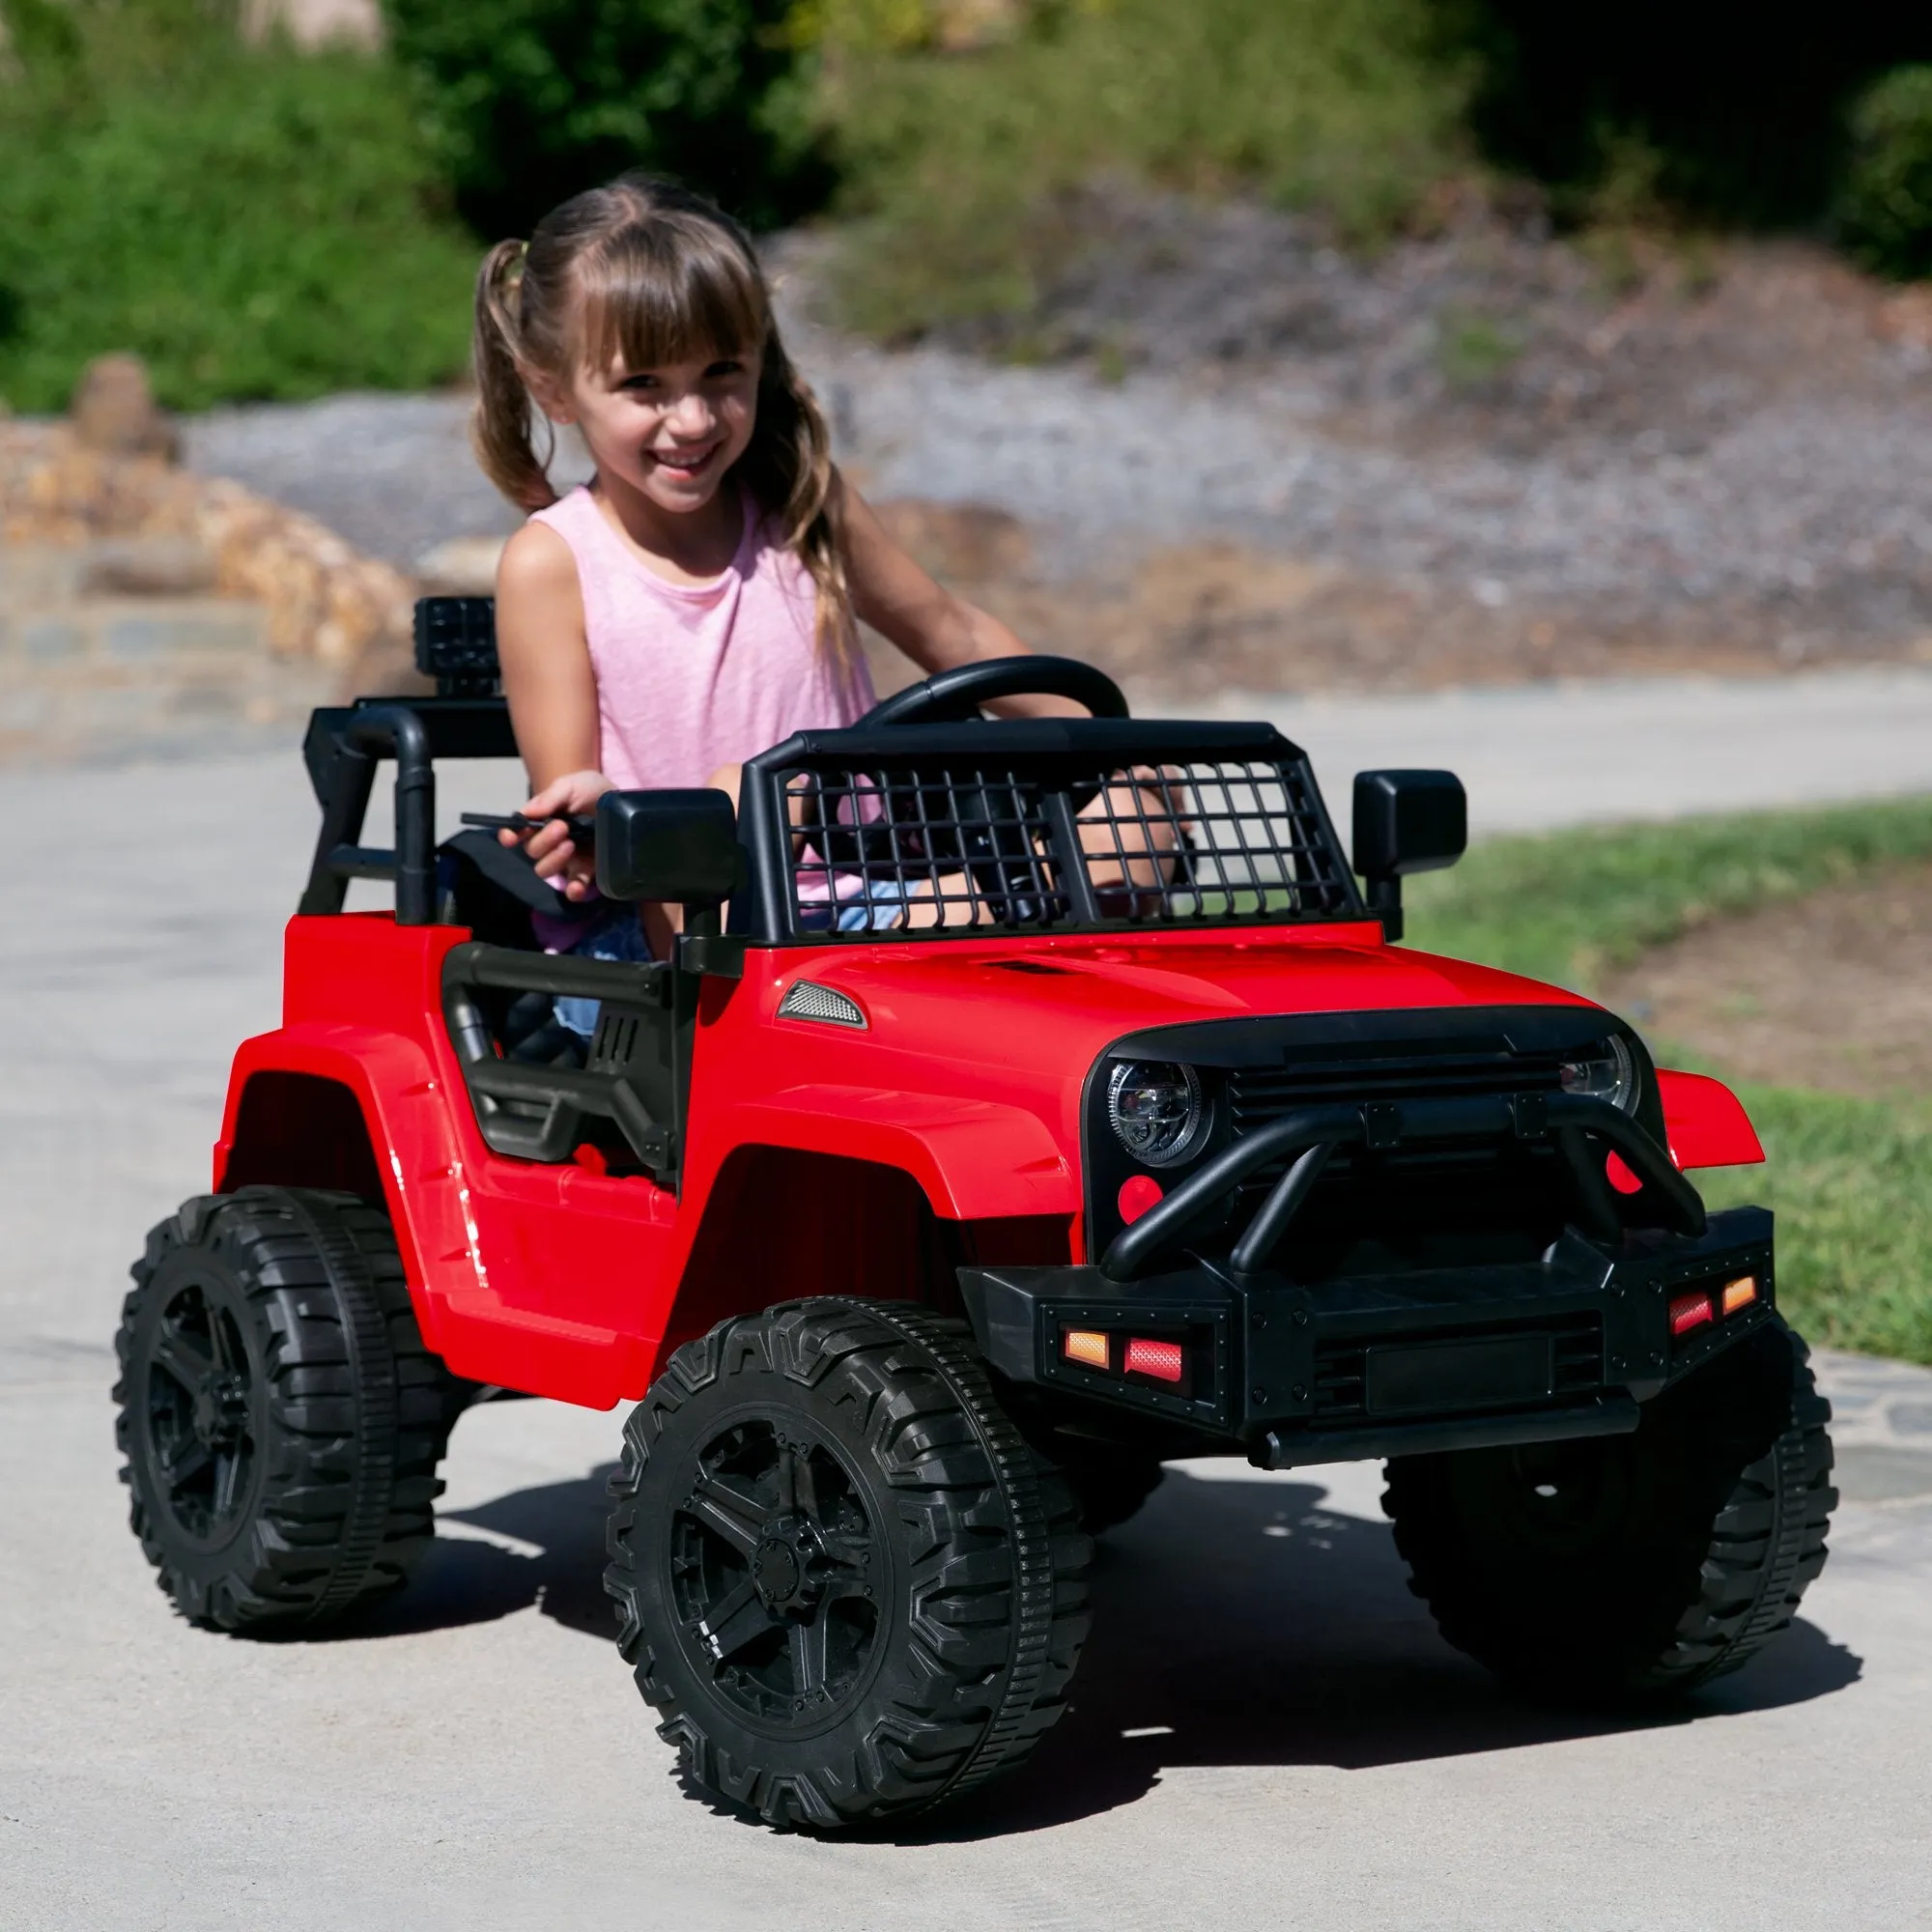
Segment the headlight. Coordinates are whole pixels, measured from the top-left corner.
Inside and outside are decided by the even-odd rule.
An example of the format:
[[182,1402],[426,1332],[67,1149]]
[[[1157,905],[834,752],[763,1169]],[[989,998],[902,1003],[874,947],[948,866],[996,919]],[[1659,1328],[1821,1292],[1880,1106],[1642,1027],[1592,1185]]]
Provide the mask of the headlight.
[[1563,1092],[1606,1100],[1628,1114],[1634,1111],[1637,1098],[1634,1061],[1626,1040],[1613,1035],[1598,1048],[1591,1049],[1587,1056],[1566,1061],[1559,1069]]
[[1107,1099],[1109,1121],[1122,1147],[1136,1159],[1151,1167],[1169,1164],[1188,1153],[1197,1138],[1203,1116],[1200,1082],[1192,1067],[1175,1063],[1124,1062],[1115,1066],[1109,1077]]

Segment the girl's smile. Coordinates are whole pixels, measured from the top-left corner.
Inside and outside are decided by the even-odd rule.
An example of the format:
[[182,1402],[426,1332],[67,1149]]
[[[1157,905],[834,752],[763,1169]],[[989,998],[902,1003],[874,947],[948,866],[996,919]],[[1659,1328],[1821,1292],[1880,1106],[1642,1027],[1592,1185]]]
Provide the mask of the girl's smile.
[[579,426],[607,492],[614,493],[619,508],[650,518],[654,511],[684,518],[711,504],[724,476],[749,446],[755,427],[760,359],[754,353],[698,358],[634,371],[620,357],[602,373],[581,366],[566,384],[543,385],[538,392],[552,419]]
[[684,481],[695,480],[726,446],[723,438],[692,448],[647,449],[643,453],[660,470],[675,480]]

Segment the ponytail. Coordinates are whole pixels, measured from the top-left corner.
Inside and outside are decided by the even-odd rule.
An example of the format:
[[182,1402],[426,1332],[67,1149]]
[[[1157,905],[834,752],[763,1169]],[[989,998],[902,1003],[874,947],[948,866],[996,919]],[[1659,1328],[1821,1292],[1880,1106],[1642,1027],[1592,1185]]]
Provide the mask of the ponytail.
[[796,553],[816,589],[815,645],[821,657],[848,676],[855,670],[860,655],[846,559],[841,479],[832,460],[830,432],[812,391],[790,360],[773,326],[765,339],[756,429],[740,466],[753,497],[772,512],[781,526],[782,544]]
[[547,474],[550,448],[540,457],[531,437],[531,402],[523,371],[527,366],[518,310],[526,243],[504,240],[490,250],[478,274],[475,298],[472,365],[477,396],[471,426],[472,444],[486,475],[505,497],[526,512],[542,509],[557,500]]

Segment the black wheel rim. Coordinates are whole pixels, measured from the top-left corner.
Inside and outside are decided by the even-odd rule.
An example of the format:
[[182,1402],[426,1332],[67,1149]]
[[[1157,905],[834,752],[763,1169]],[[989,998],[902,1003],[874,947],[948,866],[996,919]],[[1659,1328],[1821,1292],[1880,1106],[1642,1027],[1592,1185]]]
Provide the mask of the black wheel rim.
[[862,1689],[876,1662],[884,1618],[883,1550],[859,1484],[845,1462],[795,1417],[741,1419],[721,1431],[697,1453],[688,1489],[674,1509],[668,1543],[672,1604],[686,1641],[723,1701],[767,1729],[815,1730]]
[[1621,1444],[1588,1440],[1532,1445],[1505,1452],[1507,1471],[1499,1515],[1517,1540],[1553,1555],[1575,1554],[1592,1549],[1616,1534],[1629,1511],[1631,1497],[1630,1471]]
[[156,1497],[182,1536],[205,1548],[218,1547],[233,1535],[249,1507],[257,1462],[254,1417],[254,1375],[236,1316],[202,1284],[187,1284],[170,1296],[154,1327],[148,1366],[145,1411],[148,1458]]

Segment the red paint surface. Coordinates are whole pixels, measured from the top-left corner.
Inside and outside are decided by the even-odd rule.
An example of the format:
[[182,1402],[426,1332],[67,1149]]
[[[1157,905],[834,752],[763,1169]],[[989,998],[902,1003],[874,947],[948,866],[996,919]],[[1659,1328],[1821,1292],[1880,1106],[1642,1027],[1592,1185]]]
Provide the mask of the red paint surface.
[[[1505,1004],[1587,1004],[1567,993],[1495,971],[1382,945],[1378,924],[1111,940],[1076,935],[753,951],[741,981],[707,980],[701,1001],[682,1195],[579,1161],[547,1166],[496,1155],[482,1142],[440,1015],[440,966],[464,928],[399,928],[383,913],[294,919],[287,929],[284,1025],[239,1050],[214,1170],[217,1188],[238,1179],[328,1185],[351,1166],[381,1178],[425,1338],[459,1375],[599,1407],[642,1394],[667,1349],[724,1315],[804,1293],[951,1292],[950,1254],[989,1264],[1083,1261],[1079,1099],[1091,1065],[1120,1036],[1151,1025],[1236,1015]],[[776,1021],[783,986],[802,970],[865,1006],[868,1031]],[[1713,1081],[1691,1094],[1691,1145],[1734,1145],[1743,1110]],[[334,1082],[360,1111],[368,1151],[319,1144],[349,1117],[343,1104],[319,1105],[305,1127],[298,1101]],[[306,1076],[263,1092],[243,1106],[258,1074]]]
[[1658,1076],[1671,1157],[1681,1170],[1759,1163],[1765,1159],[1764,1150],[1740,1100],[1723,1083],[1703,1075],[1661,1069]]

